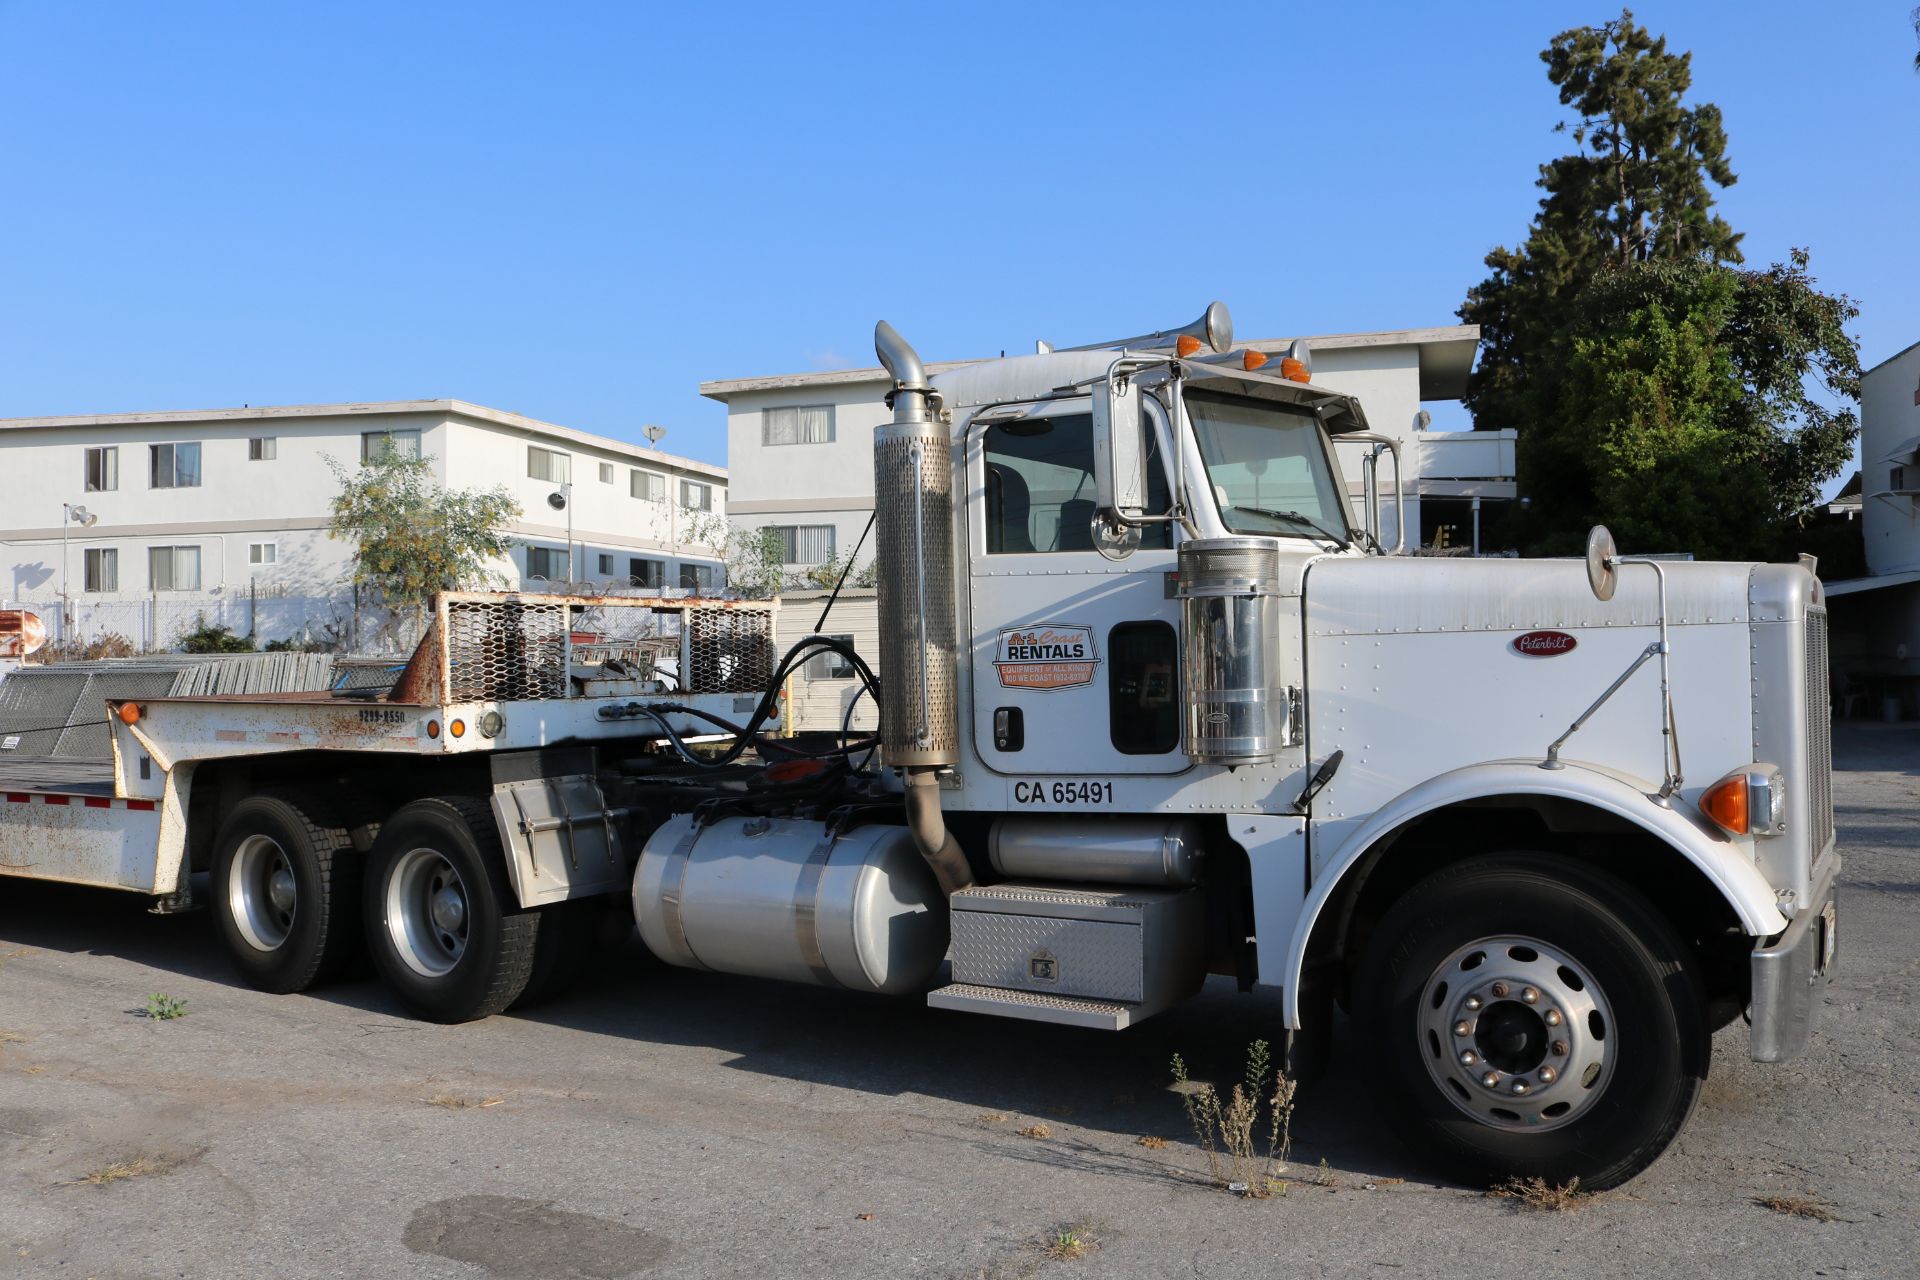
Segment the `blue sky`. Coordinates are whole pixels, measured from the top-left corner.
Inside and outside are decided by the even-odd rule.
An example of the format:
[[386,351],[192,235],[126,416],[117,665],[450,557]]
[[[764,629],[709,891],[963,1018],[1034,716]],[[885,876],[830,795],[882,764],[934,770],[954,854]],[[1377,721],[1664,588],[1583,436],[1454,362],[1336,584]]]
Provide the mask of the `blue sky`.
[[[647,421],[668,426],[664,448],[723,462],[724,412],[696,393],[699,380],[871,363],[872,322],[888,317],[932,359],[1110,337],[1191,319],[1211,297],[1228,300],[1243,337],[1449,324],[1487,249],[1525,234],[1538,165],[1567,145],[1537,52],[1557,30],[1617,14],[1607,3],[1262,5],[837,5],[0,3],[0,416],[454,396],[632,440]],[[1907,0],[1763,3],[1642,3],[1637,18],[1693,54],[1696,96],[1724,108],[1738,182],[1721,200],[1755,264],[1808,245],[1820,281],[1861,301],[1857,332],[1869,365],[1920,339],[1920,85]]]

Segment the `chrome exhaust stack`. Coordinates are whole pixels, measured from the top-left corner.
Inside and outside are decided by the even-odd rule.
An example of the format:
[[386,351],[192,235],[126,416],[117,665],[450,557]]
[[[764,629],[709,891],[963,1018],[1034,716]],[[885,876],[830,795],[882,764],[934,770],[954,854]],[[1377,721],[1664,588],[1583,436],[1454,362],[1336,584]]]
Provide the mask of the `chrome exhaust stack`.
[[894,420],[875,430],[876,587],[881,628],[881,744],[887,765],[904,771],[909,831],[948,896],[974,883],[967,859],[945,827],[940,805],[938,771],[958,763],[953,481],[950,439],[919,356],[892,326],[881,320],[875,330],[875,352],[894,382],[887,398]]

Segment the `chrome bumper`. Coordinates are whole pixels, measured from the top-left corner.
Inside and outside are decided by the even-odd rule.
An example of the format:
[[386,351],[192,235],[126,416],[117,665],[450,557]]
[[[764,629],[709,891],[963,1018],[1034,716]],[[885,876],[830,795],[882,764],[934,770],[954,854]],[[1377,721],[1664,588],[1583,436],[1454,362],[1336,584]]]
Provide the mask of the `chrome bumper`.
[[1802,1055],[1809,1045],[1813,1007],[1837,961],[1837,875],[1840,859],[1837,853],[1828,858],[1825,872],[1810,898],[1810,906],[1796,914],[1783,934],[1751,954],[1750,1053],[1755,1061],[1776,1062]]

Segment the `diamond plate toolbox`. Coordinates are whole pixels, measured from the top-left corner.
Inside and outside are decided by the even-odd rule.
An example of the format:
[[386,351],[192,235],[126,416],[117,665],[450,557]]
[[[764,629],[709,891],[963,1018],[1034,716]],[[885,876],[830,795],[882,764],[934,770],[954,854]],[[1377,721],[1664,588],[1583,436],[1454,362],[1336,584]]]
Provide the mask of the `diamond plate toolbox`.
[[1071,888],[1018,882],[962,890],[951,898],[953,979],[957,983],[1161,1007],[1196,990],[1203,977],[1201,894],[1196,890]]

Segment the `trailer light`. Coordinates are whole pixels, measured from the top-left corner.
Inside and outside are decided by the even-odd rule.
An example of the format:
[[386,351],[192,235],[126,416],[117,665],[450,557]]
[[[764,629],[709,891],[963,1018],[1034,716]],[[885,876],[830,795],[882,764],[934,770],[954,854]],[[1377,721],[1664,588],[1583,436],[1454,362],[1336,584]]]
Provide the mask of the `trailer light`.
[[1309,367],[1303,361],[1290,357],[1285,357],[1281,363],[1281,372],[1283,377],[1289,380],[1305,383],[1311,381]]
[[504,716],[497,710],[488,710],[479,717],[477,724],[479,731],[485,738],[497,738],[504,728]]
[[1189,334],[1182,334],[1176,340],[1175,349],[1178,356],[1184,358],[1193,356],[1202,349],[1203,344],[1199,338]]
[[439,739],[441,731],[441,726],[439,721],[434,719],[429,719],[426,725],[426,730],[427,736],[431,739]]
[[117,708],[117,716],[123,724],[130,726],[134,725],[141,719],[142,711],[139,705],[133,702],[124,702]]
[[452,738],[460,738],[464,736],[467,727],[463,719],[455,718],[449,722],[448,730]]
[[1257,370],[1269,362],[1269,357],[1261,352],[1250,349],[1243,353],[1242,365],[1244,370],[1249,372]]
[[1772,835],[1785,831],[1785,786],[1780,770],[1769,766],[1755,765],[1730,774],[1708,787],[1701,796],[1697,804],[1704,815],[1732,835]]

